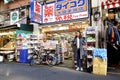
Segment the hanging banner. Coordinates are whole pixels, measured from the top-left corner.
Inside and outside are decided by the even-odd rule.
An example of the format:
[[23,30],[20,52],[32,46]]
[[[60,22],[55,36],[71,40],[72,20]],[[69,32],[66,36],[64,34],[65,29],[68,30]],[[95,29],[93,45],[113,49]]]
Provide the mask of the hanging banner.
[[5,5],[6,4],[12,1],[13,0],[4,0]]
[[89,13],[88,12],[88,0],[59,0],[58,2],[49,4],[43,5],[43,23],[57,22],[62,21],[71,20],[84,18],[88,18]]
[[51,3],[51,4],[44,5],[43,8],[43,23],[55,22],[55,15],[54,17],[55,14],[54,13],[55,9],[54,11],[55,7],[54,9],[55,3]]
[[42,23],[42,8],[41,4],[34,0],[31,0],[30,5],[30,18],[31,22]]
[[10,23],[11,25],[16,24],[19,20],[19,11],[12,11],[10,14]]

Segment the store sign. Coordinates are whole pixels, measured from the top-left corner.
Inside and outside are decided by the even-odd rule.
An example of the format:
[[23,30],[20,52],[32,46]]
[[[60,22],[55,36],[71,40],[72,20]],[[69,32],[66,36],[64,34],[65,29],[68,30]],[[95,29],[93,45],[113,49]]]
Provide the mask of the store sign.
[[56,22],[68,20],[70,20],[82,18],[87,18],[88,16],[88,0],[61,0],[63,1],[59,1],[55,3],[49,4],[43,6],[43,23]]
[[19,11],[12,11],[10,14],[10,23],[11,25],[16,24],[19,20]]
[[51,4],[44,5],[43,8],[43,23],[55,22],[55,15],[54,17],[55,14],[54,13],[55,9],[54,11],[55,7],[54,9],[55,3],[51,3]]
[[34,0],[31,0],[30,7],[31,12],[30,13],[30,17],[31,15],[30,20],[33,22],[42,23],[42,8],[41,4]]

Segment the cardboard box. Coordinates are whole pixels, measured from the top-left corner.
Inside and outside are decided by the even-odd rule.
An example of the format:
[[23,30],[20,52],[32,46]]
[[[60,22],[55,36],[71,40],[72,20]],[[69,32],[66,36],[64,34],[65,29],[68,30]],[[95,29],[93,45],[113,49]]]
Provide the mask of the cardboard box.
[[104,75],[106,76],[107,74],[107,60],[102,60],[102,59],[98,57],[94,57],[93,60],[93,74]]

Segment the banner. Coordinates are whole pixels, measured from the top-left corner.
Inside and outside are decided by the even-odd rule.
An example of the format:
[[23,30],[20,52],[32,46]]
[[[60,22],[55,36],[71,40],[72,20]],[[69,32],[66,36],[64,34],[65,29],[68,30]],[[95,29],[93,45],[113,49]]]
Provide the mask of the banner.
[[6,4],[14,0],[4,0],[5,5]]
[[41,4],[34,0],[31,0],[30,5],[30,20],[31,22],[42,23],[42,8]]
[[55,22],[55,15],[54,13],[55,9],[54,11],[55,7],[54,9],[55,3],[51,3],[51,4],[44,5],[43,8],[43,23]]
[[59,0],[58,2],[49,4],[43,5],[43,23],[57,22],[62,21],[71,20],[84,18],[88,18],[89,13],[88,12],[88,0]]
[[16,24],[19,20],[19,11],[12,11],[10,14],[10,23],[11,25]]

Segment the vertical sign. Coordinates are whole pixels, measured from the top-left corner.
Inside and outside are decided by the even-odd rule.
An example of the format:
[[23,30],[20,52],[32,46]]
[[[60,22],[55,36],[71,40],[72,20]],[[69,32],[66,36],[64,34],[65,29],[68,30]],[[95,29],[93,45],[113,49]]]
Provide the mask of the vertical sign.
[[41,10],[42,12],[42,8],[41,4],[34,0],[31,0],[30,7],[31,12],[30,13],[31,17],[30,15],[30,19],[32,22],[41,23],[42,23],[42,16],[41,12],[42,14]]
[[51,3],[51,4],[44,5],[43,8],[43,23],[54,22],[55,22],[55,15],[54,17],[55,13],[54,15],[54,9],[55,3]]
[[19,11],[12,11],[10,14],[10,23],[11,25],[16,24],[19,20]]

